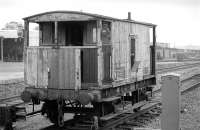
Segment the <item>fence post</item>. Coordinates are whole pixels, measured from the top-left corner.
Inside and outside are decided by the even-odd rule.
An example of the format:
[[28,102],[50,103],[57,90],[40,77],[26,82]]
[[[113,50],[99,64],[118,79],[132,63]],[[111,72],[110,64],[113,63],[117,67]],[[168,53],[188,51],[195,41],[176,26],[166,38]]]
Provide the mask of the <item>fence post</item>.
[[162,85],[162,89],[161,87],[162,93],[162,106],[161,123],[161,129],[164,130],[180,130],[180,124],[179,120],[180,116],[180,89],[179,91],[180,85],[180,75],[176,74],[168,74],[166,75],[161,77]]

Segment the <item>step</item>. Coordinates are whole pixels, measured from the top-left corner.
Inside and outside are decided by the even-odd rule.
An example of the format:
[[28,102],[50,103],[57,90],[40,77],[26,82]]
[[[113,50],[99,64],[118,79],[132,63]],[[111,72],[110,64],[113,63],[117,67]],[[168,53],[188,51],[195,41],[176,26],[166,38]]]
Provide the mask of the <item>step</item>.
[[122,97],[111,97],[107,98],[103,98],[102,101],[103,102],[108,102],[115,101],[121,98]]
[[27,115],[26,108],[25,107],[16,107],[16,120],[26,120],[26,113]]

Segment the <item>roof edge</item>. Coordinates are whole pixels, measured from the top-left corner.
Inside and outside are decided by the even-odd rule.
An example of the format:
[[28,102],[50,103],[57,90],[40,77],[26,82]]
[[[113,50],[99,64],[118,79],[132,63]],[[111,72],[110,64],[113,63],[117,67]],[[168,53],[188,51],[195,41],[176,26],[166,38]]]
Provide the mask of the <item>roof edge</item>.
[[50,11],[42,13],[40,13],[26,17],[23,18],[23,20],[28,20],[28,19],[42,15],[53,13],[73,13],[83,15],[87,15],[93,17],[99,18],[102,19],[106,19],[120,21],[133,23],[149,26],[155,27],[158,25],[154,24],[145,22],[135,21],[136,20],[121,19],[108,16],[101,15],[97,14],[87,13],[88,12],[75,11],[59,10],[55,10],[57,11]]

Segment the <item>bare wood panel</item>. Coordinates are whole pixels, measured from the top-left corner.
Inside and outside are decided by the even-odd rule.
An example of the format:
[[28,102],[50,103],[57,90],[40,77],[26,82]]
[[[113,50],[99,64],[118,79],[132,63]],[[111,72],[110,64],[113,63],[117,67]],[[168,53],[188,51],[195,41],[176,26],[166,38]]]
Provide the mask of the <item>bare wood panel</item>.
[[47,54],[48,50],[44,48],[40,49],[38,49],[37,62],[37,67],[38,65],[37,69],[37,73],[38,71],[37,75],[38,79],[37,77],[37,82],[38,84],[37,85],[38,87],[43,86],[47,86],[48,84],[48,61]]
[[27,84],[29,84],[33,86],[37,86],[37,57],[36,59],[37,55],[37,49],[27,49],[27,64],[25,72],[26,70],[26,74]]
[[125,76],[124,75],[124,79],[136,78],[135,77],[135,72],[131,71],[130,60],[130,53],[131,55],[130,48],[130,35],[134,35],[136,38],[135,44],[136,52],[135,57],[135,61],[140,61],[139,69],[137,75],[138,79],[142,79],[144,75],[150,75],[150,45],[149,30],[150,28],[144,25],[141,25],[133,23],[129,23],[117,21],[113,22],[112,23],[112,36],[113,54],[113,58],[112,62],[113,70],[113,74],[112,76],[114,80],[121,80],[122,78],[121,74],[119,73],[123,72]]
[[28,48],[27,51],[27,65],[26,74],[27,72],[26,79],[27,79],[26,83],[29,85],[34,86],[40,88],[44,88],[49,87],[47,88],[66,89],[76,89],[80,88],[81,84],[80,77],[80,49],[70,48],[50,49],[52,48]]

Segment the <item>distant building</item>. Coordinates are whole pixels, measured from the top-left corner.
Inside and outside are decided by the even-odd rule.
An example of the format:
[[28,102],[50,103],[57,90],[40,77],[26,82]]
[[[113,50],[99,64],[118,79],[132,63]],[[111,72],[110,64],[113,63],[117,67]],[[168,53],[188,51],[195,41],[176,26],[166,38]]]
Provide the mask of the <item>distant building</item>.
[[200,50],[200,46],[188,45],[189,46],[185,46],[184,49],[196,50]]
[[160,43],[162,42],[157,42],[157,46],[160,47],[165,48],[169,48],[170,47],[170,43],[162,43],[164,42]]
[[0,37],[7,38],[18,38],[18,33],[17,32],[19,31],[15,30],[0,30]]
[[8,23],[7,23],[4,28],[1,29],[3,30],[22,30],[23,29],[23,25],[20,23],[13,21]]
[[19,30],[0,30],[0,40],[1,38],[0,47],[0,60],[5,61],[22,61],[23,59],[23,31],[19,32]]

